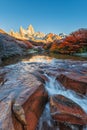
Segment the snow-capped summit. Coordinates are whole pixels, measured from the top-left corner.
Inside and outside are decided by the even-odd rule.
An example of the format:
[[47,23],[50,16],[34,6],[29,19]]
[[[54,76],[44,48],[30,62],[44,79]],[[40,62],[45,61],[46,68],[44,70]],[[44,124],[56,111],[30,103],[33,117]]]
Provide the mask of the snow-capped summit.
[[60,33],[59,36],[62,36],[60,37],[64,38],[68,35],[64,33]]

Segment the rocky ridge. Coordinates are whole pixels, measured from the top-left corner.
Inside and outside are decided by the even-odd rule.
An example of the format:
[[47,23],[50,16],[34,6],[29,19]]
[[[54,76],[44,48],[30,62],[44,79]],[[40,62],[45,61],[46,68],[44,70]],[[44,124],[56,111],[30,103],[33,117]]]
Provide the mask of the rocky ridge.
[[29,25],[27,29],[25,29],[21,26],[19,30],[19,32],[14,32],[12,29],[9,33],[10,35],[16,38],[23,39],[25,39],[37,42],[41,42],[45,43],[48,42],[46,43],[50,42],[53,42],[55,40],[61,39],[61,36],[59,36],[55,34],[51,33],[47,34],[45,34],[39,31],[37,32],[36,33],[32,25]]
[[14,32],[12,29],[9,33],[10,35],[16,38],[24,39],[31,40],[37,39],[38,41],[38,39],[42,40],[45,35],[44,33],[40,32],[35,32],[35,31],[32,25],[29,25],[27,29],[25,29],[21,26],[19,30],[19,32]]

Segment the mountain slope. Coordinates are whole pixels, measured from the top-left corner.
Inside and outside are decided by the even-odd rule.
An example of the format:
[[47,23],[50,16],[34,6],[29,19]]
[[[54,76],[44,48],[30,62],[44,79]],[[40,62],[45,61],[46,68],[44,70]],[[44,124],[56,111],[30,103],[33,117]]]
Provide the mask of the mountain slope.
[[29,48],[32,48],[33,46],[29,41],[23,40],[19,40],[7,34],[7,33],[0,29],[0,58],[7,57],[15,55],[23,55],[25,50]]

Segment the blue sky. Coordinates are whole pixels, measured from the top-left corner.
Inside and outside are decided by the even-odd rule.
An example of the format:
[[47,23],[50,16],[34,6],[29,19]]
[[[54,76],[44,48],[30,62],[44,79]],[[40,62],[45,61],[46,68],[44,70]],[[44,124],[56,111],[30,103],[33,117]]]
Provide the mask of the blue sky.
[[16,31],[18,31],[20,26],[22,26],[26,29],[29,24],[32,24],[35,29],[35,31],[40,31],[46,33],[52,32],[57,34],[62,32],[67,33],[67,34],[80,28],[87,28],[87,0],[0,0],[0,28],[5,29],[3,30],[9,31],[11,28],[15,30]]

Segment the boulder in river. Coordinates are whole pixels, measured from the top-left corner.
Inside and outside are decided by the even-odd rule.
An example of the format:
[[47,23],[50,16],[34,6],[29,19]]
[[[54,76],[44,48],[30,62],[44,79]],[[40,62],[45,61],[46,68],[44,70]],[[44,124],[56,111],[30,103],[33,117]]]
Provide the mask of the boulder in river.
[[80,106],[70,99],[65,97],[61,95],[55,95],[51,97],[50,100],[50,105],[51,115],[54,120],[60,122],[64,123],[64,122],[72,124],[81,125],[86,125],[87,123],[87,115],[85,111],[84,113],[84,111]]
[[87,94],[87,78],[86,74],[84,75],[79,75],[81,74],[74,72],[76,73],[71,72],[67,74],[59,74],[61,75],[57,76],[57,79],[65,88],[73,90],[78,93],[85,95]]
[[47,92],[46,92],[43,84],[33,75],[28,72],[27,71],[27,70],[24,71],[24,67],[26,69],[26,68],[27,67],[16,65],[11,65],[13,66],[4,67],[4,69],[1,69],[0,82],[1,82],[0,87],[0,129],[5,130],[23,130],[23,129],[35,130],[36,127],[39,119],[41,115],[48,100],[48,96]]

